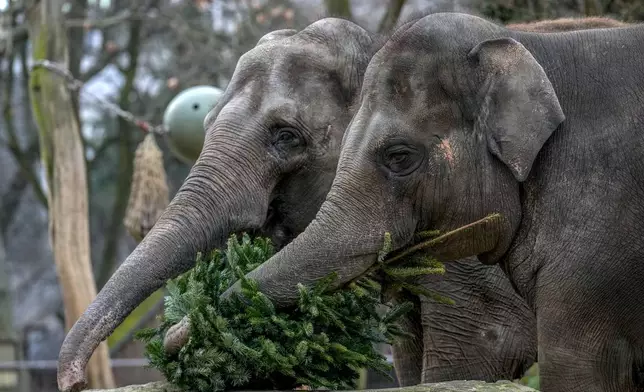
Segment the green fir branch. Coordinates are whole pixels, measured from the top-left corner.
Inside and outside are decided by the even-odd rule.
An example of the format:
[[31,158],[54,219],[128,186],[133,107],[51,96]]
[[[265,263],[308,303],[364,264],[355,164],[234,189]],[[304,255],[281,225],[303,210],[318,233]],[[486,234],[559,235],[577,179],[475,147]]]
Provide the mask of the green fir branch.
[[[230,236],[226,249],[198,255],[195,268],[167,283],[168,295],[165,299],[165,310],[160,327],[138,331],[137,338],[146,342],[146,355],[152,367],[160,370],[170,382],[181,388],[198,392],[237,389],[291,389],[302,384],[315,388],[354,389],[361,369],[370,368],[388,376],[391,369],[384,356],[376,350],[375,343],[392,343],[394,338],[406,336],[396,321],[414,307],[410,302],[393,307],[382,317],[377,313],[380,302],[380,285],[374,280],[365,277],[334,293],[328,290],[337,277],[334,273],[319,281],[312,287],[298,285],[299,299],[296,305],[288,309],[277,309],[269,299],[260,292],[255,281],[245,278],[245,274],[258,266],[273,255],[274,249],[269,240],[262,238],[252,239],[245,234],[240,237]],[[162,341],[169,327],[181,320],[186,314],[190,319],[191,337],[175,357],[165,353]],[[242,282],[241,295],[234,295],[223,301],[219,296],[239,278]],[[385,239],[383,259],[391,249],[391,242],[389,238],[389,250]]]

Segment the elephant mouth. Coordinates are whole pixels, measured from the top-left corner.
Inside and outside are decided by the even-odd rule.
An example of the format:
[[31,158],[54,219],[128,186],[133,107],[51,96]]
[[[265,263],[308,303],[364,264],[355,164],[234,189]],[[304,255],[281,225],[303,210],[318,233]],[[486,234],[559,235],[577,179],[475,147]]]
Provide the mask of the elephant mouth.
[[298,235],[286,225],[283,224],[284,218],[275,204],[276,203],[271,203],[268,208],[264,223],[259,227],[249,227],[235,233],[239,236],[244,232],[252,236],[260,236],[270,238],[276,252],[280,251],[283,248],[295,238]]

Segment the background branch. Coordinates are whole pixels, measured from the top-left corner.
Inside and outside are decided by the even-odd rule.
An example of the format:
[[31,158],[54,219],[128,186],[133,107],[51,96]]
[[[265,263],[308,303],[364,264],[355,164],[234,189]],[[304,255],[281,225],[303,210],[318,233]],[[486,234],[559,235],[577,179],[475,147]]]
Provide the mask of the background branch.
[[[107,232],[102,259],[98,266],[95,275],[97,287],[99,291],[109,279],[116,263],[118,241],[123,231],[123,221],[130,191],[133,166],[134,153],[132,147],[133,134],[136,130],[127,122],[119,116],[118,121],[119,158],[118,165],[117,184],[115,192],[115,201],[110,223]],[[141,43],[141,34],[142,22],[136,19],[130,21],[129,36],[129,43],[126,51],[129,59],[128,68],[124,71],[125,83],[121,90],[118,104],[122,109],[127,110],[130,102],[129,98],[134,88],[134,81],[136,74]]]
[[105,45],[103,45],[102,51],[100,56],[95,62],[93,66],[79,76],[78,79],[85,83],[102,71],[105,67],[113,62],[123,51],[121,50],[112,50]]
[[88,162],[88,171],[92,172],[91,171],[95,169],[95,165],[98,165],[101,160],[109,149],[111,147],[120,141],[118,134],[117,136],[109,137],[104,140],[101,144],[95,147],[91,146],[94,150],[94,154],[92,160]]
[[340,17],[345,18],[351,20],[352,18],[351,6],[349,0],[325,0],[325,4],[327,9],[328,16]]
[[33,151],[29,156],[21,150],[13,118],[13,112],[11,102],[13,95],[14,76],[13,67],[13,63],[15,56],[15,51],[11,53],[9,60],[9,66],[6,75],[5,84],[5,99],[2,112],[5,125],[4,127],[7,138],[7,148],[13,156],[26,180],[30,183],[34,190],[37,199],[46,209],[48,205],[46,196],[40,183],[33,167],[34,158]]
[[17,172],[7,190],[2,196],[0,203],[0,234],[5,235],[10,224],[11,223],[20,203],[24,193],[29,183],[26,177],[19,172]]
[[116,15],[100,19],[90,20],[92,19],[75,19],[71,18],[66,20],[65,25],[68,27],[79,27],[87,29],[103,29],[114,26],[135,18],[135,16],[131,10],[127,9]]
[[403,8],[407,0],[390,0],[386,11],[384,15],[379,24],[378,31],[379,33],[383,33],[389,31],[395,27],[397,23]]

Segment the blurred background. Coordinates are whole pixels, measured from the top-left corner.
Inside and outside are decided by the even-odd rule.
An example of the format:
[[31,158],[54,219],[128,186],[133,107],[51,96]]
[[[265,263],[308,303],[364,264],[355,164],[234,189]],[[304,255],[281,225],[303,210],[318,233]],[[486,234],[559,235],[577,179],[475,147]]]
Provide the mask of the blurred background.
[[[72,0],[59,2],[63,8],[68,43],[69,69],[74,77],[85,83],[81,93],[73,92],[74,107],[80,124],[88,177],[89,218],[92,269],[98,291],[137,244],[123,225],[131,185],[135,150],[145,135],[140,128],[99,104],[93,96],[109,101],[153,124],[161,123],[164,109],[173,97],[190,86],[207,85],[225,89],[239,57],[253,46],[263,34],[278,28],[301,28],[322,16],[337,15],[352,19],[370,30],[386,32],[399,20],[414,12],[457,11],[477,14],[505,23],[573,16],[606,15],[625,21],[636,21],[644,18],[644,2],[632,0],[279,0],[145,0],[132,2],[123,0]],[[65,333],[64,310],[48,230],[47,186],[41,162],[38,132],[30,101],[28,88],[32,49],[25,10],[33,1],[0,0],[0,327],[0,391],[56,391],[56,359]],[[142,345],[132,340],[133,331],[151,325],[162,310],[162,295],[157,295],[142,304],[108,340],[115,381],[118,386],[161,379],[161,375],[145,367]],[[163,157],[171,199],[190,170],[190,165],[173,154],[164,138],[157,138]],[[396,385],[384,379],[372,377],[368,381],[370,388]]]

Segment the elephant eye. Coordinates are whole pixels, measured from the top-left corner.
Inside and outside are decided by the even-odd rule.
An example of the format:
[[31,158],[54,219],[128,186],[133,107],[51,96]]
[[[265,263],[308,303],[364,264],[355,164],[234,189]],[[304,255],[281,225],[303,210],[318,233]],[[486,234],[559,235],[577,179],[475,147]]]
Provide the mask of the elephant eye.
[[275,134],[274,143],[283,147],[297,147],[300,143],[300,139],[297,133],[294,129],[290,128],[282,128]]
[[407,175],[417,169],[421,162],[422,156],[421,151],[412,146],[399,144],[390,146],[384,150],[383,159],[383,163],[387,168],[388,170],[397,175],[402,176]]
[[405,161],[407,161],[410,155],[406,152],[400,152],[398,153],[394,153],[390,154],[388,158],[389,160],[389,164],[398,166],[406,164],[405,163]]

